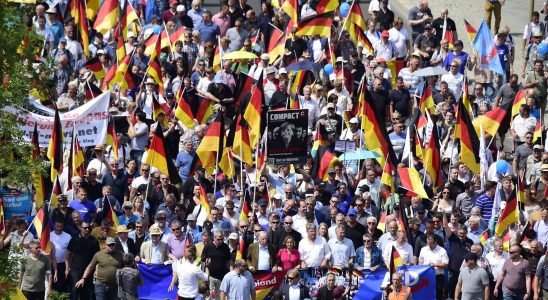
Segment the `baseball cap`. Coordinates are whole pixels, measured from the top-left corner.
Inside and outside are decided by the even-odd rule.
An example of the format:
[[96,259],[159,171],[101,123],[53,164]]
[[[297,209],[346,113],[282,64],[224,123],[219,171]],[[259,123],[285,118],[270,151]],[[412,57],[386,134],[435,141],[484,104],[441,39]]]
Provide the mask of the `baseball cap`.
[[351,118],[349,122],[352,124],[358,124],[359,122],[359,121],[356,117],[352,117],[354,118]]
[[385,30],[383,31],[382,32],[382,37],[389,37],[390,35],[388,31],[389,30]]
[[176,9],[177,12],[181,12],[186,11],[185,6],[183,5],[178,5]]
[[105,243],[107,245],[115,244],[115,239],[111,237],[107,237]]
[[266,206],[268,204],[266,200],[265,199],[261,199],[258,201],[258,205],[261,206]]
[[238,234],[234,232],[229,235],[229,239],[233,240],[237,240],[238,238]]
[[348,216],[352,215],[356,216],[354,215],[357,215],[357,211],[354,209],[350,209],[347,214]]

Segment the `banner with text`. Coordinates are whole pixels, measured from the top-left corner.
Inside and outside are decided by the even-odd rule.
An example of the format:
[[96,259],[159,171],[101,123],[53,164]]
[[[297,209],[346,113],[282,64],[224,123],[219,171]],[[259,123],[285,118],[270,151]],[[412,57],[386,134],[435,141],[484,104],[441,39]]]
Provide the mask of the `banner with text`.
[[306,163],[307,149],[308,111],[305,108],[301,110],[268,111],[267,116],[268,121],[267,126],[267,155],[269,162],[275,165],[300,164]]
[[[108,117],[108,111],[110,99],[110,91],[107,91],[84,105],[68,112],[59,114],[61,121],[65,138],[65,143],[69,143],[72,136],[73,128],[75,128],[81,146],[93,146],[106,143],[106,136]],[[51,136],[54,119],[52,116],[45,116],[31,112],[25,111],[18,111],[12,108],[6,108],[7,111],[17,114],[19,120],[23,123],[20,128],[29,142],[36,123],[38,125],[39,143],[41,147],[48,147]]]
[[[416,266],[406,266],[398,267],[397,272],[401,273],[404,280],[403,284],[411,288],[412,298],[415,299],[436,299],[436,281],[434,268],[426,265],[420,265]],[[382,269],[365,275],[363,282],[354,298],[356,300],[381,300],[383,291],[379,288],[387,286],[389,279],[389,273],[387,269]]]
[[24,219],[30,215],[31,207],[31,194],[22,192],[19,190],[5,187],[0,189],[0,196],[2,197],[2,201],[4,212],[4,217],[6,221],[21,219]]

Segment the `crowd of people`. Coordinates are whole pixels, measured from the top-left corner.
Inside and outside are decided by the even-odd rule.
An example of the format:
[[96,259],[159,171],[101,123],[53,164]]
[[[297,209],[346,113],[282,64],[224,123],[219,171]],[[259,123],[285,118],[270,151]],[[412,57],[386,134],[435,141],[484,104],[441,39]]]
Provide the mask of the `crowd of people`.
[[[9,220],[1,236],[0,247],[20,261],[19,286],[27,299],[43,299],[50,290],[71,294],[70,299],[139,299],[138,288],[143,282],[136,264],[173,264],[173,278],[168,291],[177,290],[178,299],[256,299],[254,275],[270,272],[286,272],[284,283],[271,294],[272,299],[350,299],[357,287],[336,285],[336,274],[327,271],[325,285],[312,293],[301,277],[305,269],[374,271],[390,267],[395,249],[404,265],[428,265],[436,270],[436,299],[548,299],[548,206],[546,200],[548,181],[548,152],[536,123],[542,128],[548,91],[545,66],[548,56],[542,44],[548,33],[538,11],[533,13],[521,38],[509,35],[510,28],[501,21],[501,0],[487,0],[485,9],[504,74],[493,73],[480,55],[463,51],[466,32],[458,32],[447,8],[434,17],[426,0],[419,0],[406,17],[394,15],[389,0],[371,0],[362,21],[368,27],[362,32],[371,47],[353,39],[353,34],[344,28],[344,16],[336,10],[330,37],[301,36],[297,26],[287,29],[290,19],[282,1],[261,1],[259,12],[242,0],[222,1],[218,10],[205,9],[203,1],[149,0],[149,4],[128,0],[138,19],[129,25],[122,46],[130,57],[128,70],[135,86],[108,83],[85,63],[97,57],[105,74],[120,63],[115,28],[102,32],[90,28],[88,57],[69,2],[62,0],[54,3],[38,3],[27,24],[45,39],[42,56],[53,58],[53,87],[48,94],[32,95],[32,101],[66,113],[90,102],[86,95],[91,86],[111,88],[110,114],[128,124],[117,122],[119,153],[110,145],[96,145],[85,150],[85,175],[69,177],[67,162],[59,180],[64,193],[58,196],[58,207],[50,207],[50,249],[44,251],[28,220]],[[254,164],[240,163],[237,152],[228,158],[235,160],[233,178],[218,168],[214,175],[196,162],[196,152],[212,121],[221,113],[227,134],[247,108],[259,78],[264,92],[262,118],[270,110],[288,109],[293,101],[308,112],[308,128],[298,128],[288,123],[281,129],[292,138],[284,144],[307,144],[310,151],[321,132],[322,146],[335,155],[335,140],[355,141],[357,149],[369,149],[370,137],[362,125],[365,115],[346,116],[359,105],[358,96],[367,89],[378,127],[384,127],[400,168],[410,167],[419,171],[427,197],[408,194],[394,170],[395,192],[382,181],[384,158],[367,158],[351,166],[345,161],[334,161],[319,178],[313,169],[321,158],[308,152],[307,164],[261,166],[254,152]],[[475,175],[465,163],[459,139],[455,139],[456,107],[465,97],[471,102],[473,120],[501,106],[508,110],[497,135],[485,135],[487,169]],[[430,118],[439,140],[441,186],[430,180],[422,155],[404,150],[415,125],[421,94],[428,85],[435,105]],[[158,54],[161,65],[161,85],[149,73],[148,39],[159,26],[170,34],[185,27],[184,36]],[[166,158],[172,161],[178,173],[162,174],[154,164],[146,164],[147,151],[159,125],[166,142]],[[173,116],[182,95],[197,116],[206,100],[215,112],[192,128]],[[523,185],[518,221],[509,225],[501,236],[494,233],[506,203],[511,200]],[[412,299],[412,291],[397,271],[384,291],[386,299]],[[299,0],[296,9],[299,21],[326,10],[324,1]],[[311,62],[323,68],[311,70],[299,88],[295,88],[296,74],[287,67],[296,62]],[[283,53],[269,53],[270,41],[279,31],[287,34]],[[426,84],[414,73],[429,67],[442,67],[446,73],[426,77]],[[241,50],[255,54],[257,59],[221,59],[224,55]],[[509,108],[522,88],[526,100],[514,117]],[[242,88],[248,76],[254,79],[252,87]],[[397,73],[390,69],[395,61],[403,66]],[[112,209],[118,216],[117,226],[108,214]],[[521,47],[525,56],[517,57],[515,48]],[[156,101],[166,109],[156,114]]]

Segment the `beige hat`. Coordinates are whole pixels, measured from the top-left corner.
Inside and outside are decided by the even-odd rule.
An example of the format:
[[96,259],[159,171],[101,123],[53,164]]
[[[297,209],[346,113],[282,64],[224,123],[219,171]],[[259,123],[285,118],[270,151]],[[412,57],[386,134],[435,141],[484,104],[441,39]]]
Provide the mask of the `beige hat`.
[[96,150],[103,151],[104,149],[104,145],[102,144],[98,144],[100,145],[96,145],[94,148],[94,150]]
[[540,170],[541,171],[548,171],[548,164],[542,164]]
[[149,231],[150,235],[161,235],[162,233],[162,232],[159,227],[155,226],[151,226],[150,230]]
[[116,233],[128,233],[129,231],[126,225],[118,225],[116,229]]
[[156,85],[157,84],[155,80],[153,79],[155,78],[149,77],[148,77],[145,83],[146,84],[152,84]]

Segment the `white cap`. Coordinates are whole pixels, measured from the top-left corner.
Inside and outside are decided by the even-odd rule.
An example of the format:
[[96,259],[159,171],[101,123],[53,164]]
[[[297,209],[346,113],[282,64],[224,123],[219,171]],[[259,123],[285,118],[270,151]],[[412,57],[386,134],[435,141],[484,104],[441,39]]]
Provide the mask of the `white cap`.
[[350,119],[349,123],[356,124],[360,123],[359,122],[359,120],[355,117],[354,117]]
[[177,12],[181,12],[186,11],[185,6],[183,5],[178,5],[176,9]]
[[281,73],[286,74],[287,74],[287,70],[284,68],[280,68],[278,71],[279,74],[283,74]]
[[268,53],[263,53],[262,55],[261,53],[261,57],[260,55],[261,60],[270,60],[270,57]]

